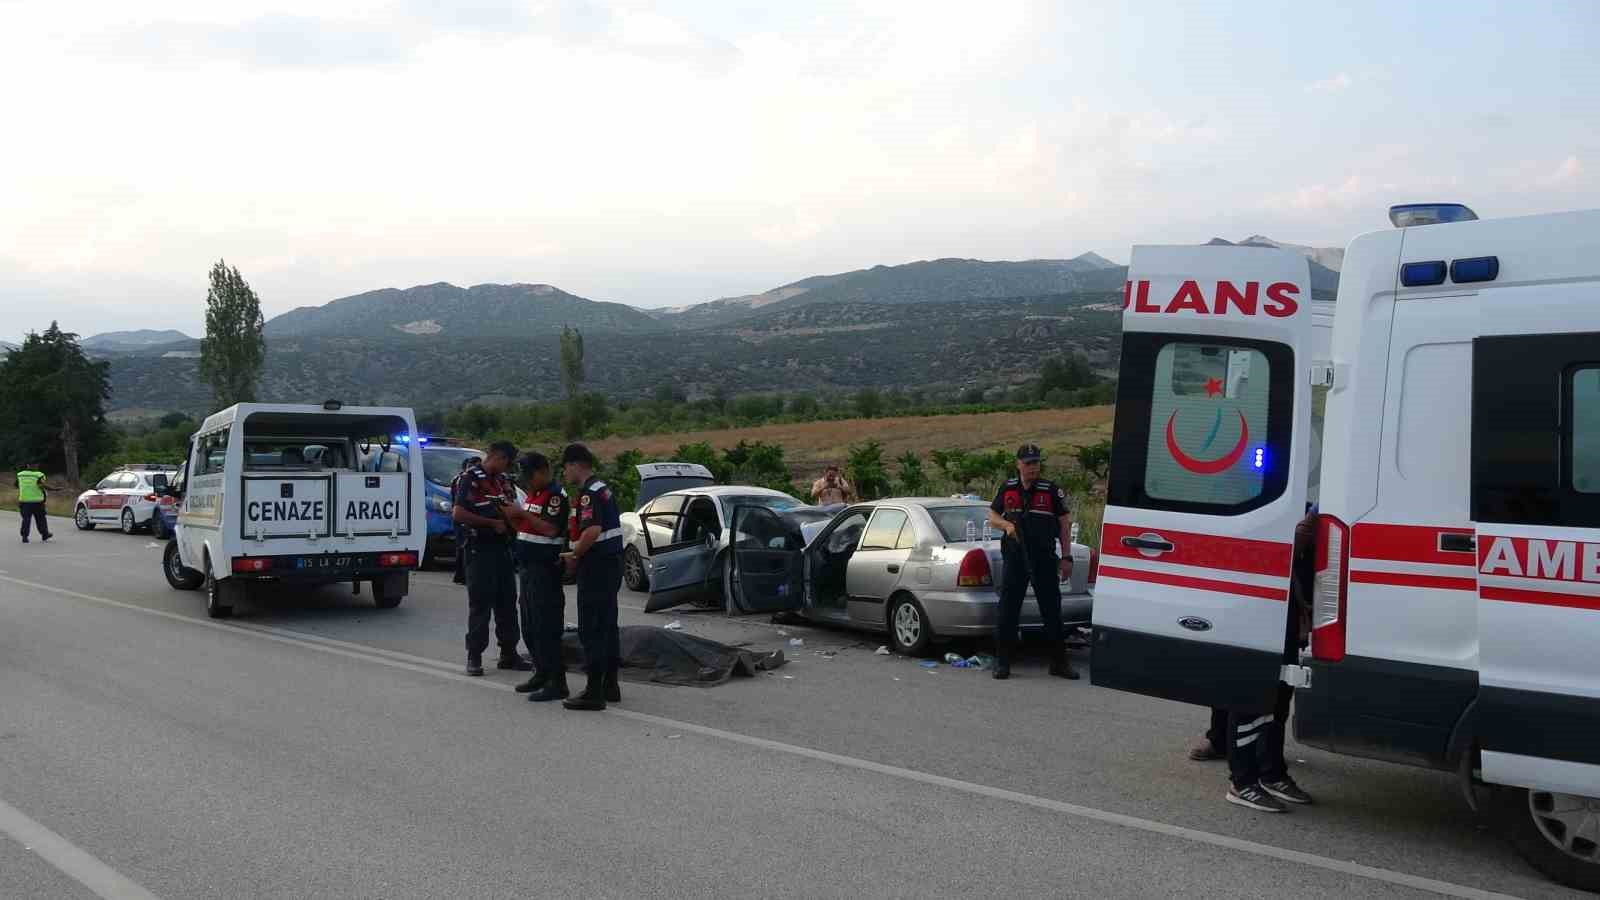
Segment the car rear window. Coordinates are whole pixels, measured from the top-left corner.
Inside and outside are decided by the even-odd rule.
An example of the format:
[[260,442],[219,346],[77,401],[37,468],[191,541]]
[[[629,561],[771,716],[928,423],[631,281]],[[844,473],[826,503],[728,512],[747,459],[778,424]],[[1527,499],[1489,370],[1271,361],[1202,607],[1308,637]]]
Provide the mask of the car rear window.
[[988,505],[972,504],[946,507],[928,508],[927,511],[946,542],[953,543],[975,540],[988,540],[993,536],[987,517],[989,510]]

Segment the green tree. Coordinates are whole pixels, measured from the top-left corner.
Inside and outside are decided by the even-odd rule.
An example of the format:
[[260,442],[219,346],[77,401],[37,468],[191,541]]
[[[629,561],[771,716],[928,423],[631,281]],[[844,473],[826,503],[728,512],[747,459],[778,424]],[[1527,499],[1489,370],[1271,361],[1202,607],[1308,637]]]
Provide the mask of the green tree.
[[884,465],[882,444],[874,439],[849,446],[846,465],[846,474],[863,500],[880,499],[890,492],[891,484]]
[[81,483],[80,459],[92,459],[115,444],[115,436],[105,421],[104,404],[110,394],[108,362],[90,360],[85,356],[74,333],[63,332],[54,321],[43,334],[29,333],[21,346],[0,361],[0,447],[14,464],[59,464],[69,484]]
[[908,449],[897,458],[899,491],[904,496],[921,496],[927,492],[929,484],[921,458],[913,451]]
[[1107,439],[1094,444],[1077,447],[1074,452],[1078,464],[1082,471],[1097,481],[1104,480],[1108,474],[1111,450],[1111,441]]
[[1061,354],[1047,359],[1042,368],[1039,380],[1035,386],[1035,396],[1040,399],[1044,399],[1056,390],[1071,391],[1094,385],[1098,380],[1084,357],[1078,354]]
[[973,387],[964,392],[962,396],[962,403],[969,405],[978,405],[985,402],[986,392],[984,388],[980,387]]
[[794,395],[789,401],[787,409],[790,414],[800,418],[808,419],[816,416],[820,407],[816,397],[808,394]]
[[265,354],[264,321],[257,296],[236,268],[219,261],[211,268],[206,303],[206,333],[201,343],[200,376],[211,388],[215,404],[220,408],[254,400]]
[[620,453],[612,460],[597,467],[597,474],[613,491],[619,511],[633,510],[637,505],[637,498],[641,483],[637,466],[645,461],[642,452],[636,449],[630,449]]
[[562,425],[563,437],[569,440],[577,439],[582,432],[583,416],[581,389],[585,379],[584,360],[584,342],[581,330],[564,325],[559,340],[561,378],[567,406]]
[[700,464],[708,469],[717,483],[728,483],[730,473],[726,462],[707,441],[680,445],[670,457],[670,461]]
[[858,392],[853,399],[853,406],[858,416],[865,418],[872,418],[881,414],[884,408],[883,396],[876,390],[871,388],[865,388]]

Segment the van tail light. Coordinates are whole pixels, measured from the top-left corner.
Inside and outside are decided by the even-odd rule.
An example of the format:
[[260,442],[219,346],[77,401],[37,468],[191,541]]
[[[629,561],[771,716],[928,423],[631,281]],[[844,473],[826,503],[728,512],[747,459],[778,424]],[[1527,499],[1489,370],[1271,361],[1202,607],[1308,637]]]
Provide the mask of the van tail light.
[[383,567],[392,567],[415,568],[417,564],[417,554],[412,552],[381,553],[378,558],[378,564]]
[[1090,548],[1089,557],[1089,566],[1087,580],[1088,584],[1094,584],[1097,580],[1098,568],[1100,561],[1100,555],[1097,548]]
[[971,549],[964,555],[958,570],[957,583],[959,587],[981,587],[992,586],[993,582],[990,564],[986,552],[981,549]]
[[1317,524],[1316,567],[1312,606],[1311,650],[1314,659],[1329,662],[1339,662],[1344,658],[1346,651],[1348,568],[1349,564],[1349,529],[1341,520],[1329,515],[1319,515]]
[[266,571],[271,568],[272,562],[270,558],[255,558],[242,557],[232,559],[232,571],[237,574],[242,573],[257,573]]

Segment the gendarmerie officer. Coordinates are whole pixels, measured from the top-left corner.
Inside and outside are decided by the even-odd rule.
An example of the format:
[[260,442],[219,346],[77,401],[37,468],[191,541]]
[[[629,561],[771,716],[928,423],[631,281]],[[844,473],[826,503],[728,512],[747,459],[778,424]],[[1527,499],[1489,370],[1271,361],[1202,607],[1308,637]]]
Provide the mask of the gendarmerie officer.
[[507,473],[516,455],[516,448],[508,442],[494,442],[481,464],[469,468],[458,481],[454,497],[453,520],[470,528],[467,544],[467,582],[469,605],[466,675],[483,676],[482,655],[489,643],[489,622],[492,615],[500,651],[499,669],[530,671],[532,664],[517,652],[519,633],[517,617],[517,584],[510,547],[512,529],[503,510],[516,503],[516,488]]
[[564,556],[568,570],[576,572],[579,634],[587,664],[587,683],[583,692],[562,702],[566,708],[577,710],[603,710],[608,702],[621,702],[618,671],[621,639],[618,630],[618,595],[622,582],[622,533],[620,516],[612,490],[594,475],[595,458],[584,444],[569,444],[562,457],[566,482],[577,487],[571,532],[574,536],[572,548]]
[[514,550],[522,577],[519,601],[523,638],[534,659],[535,674],[515,690],[530,694],[529,701],[544,702],[568,698],[569,692],[561,655],[561,640],[564,628],[564,600],[561,553],[567,542],[569,503],[561,485],[553,480],[549,459],[538,453],[527,453],[518,462],[527,496],[524,509],[514,519],[516,529]]
[[[1050,652],[1050,675],[1076,680],[1078,676],[1066,658],[1062,632],[1060,583],[1069,580],[1072,568],[1069,514],[1063,489],[1040,476],[1041,454],[1037,445],[1025,444],[1016,453],[1018,476],[1005,481],[991,504],[989,524],[1002,531],[1003,577],[996,631],[997,661],[992,676],[997,679],[1009,678],[1011,661],[1019,640],[1020,612],[1028,584],[1032,583]],[[1057,540],[1067,555],[1057,555]]]

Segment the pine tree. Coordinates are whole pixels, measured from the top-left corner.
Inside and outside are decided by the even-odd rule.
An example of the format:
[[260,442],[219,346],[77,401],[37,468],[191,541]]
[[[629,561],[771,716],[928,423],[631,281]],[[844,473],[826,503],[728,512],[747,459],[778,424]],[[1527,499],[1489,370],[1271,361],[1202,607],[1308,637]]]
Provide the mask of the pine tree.
[[77,484],[81,476],[80,460],[93,457],[110,446],[112,436],[105,419],[104,404],[110,393],[108,362],[88,360],[78,343],[78,335],[61,331],[54,321],[43,334],[29,333],[22,345],[0,362],[0,448],[13,464],[60,464],[68,483]]

